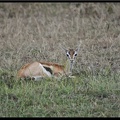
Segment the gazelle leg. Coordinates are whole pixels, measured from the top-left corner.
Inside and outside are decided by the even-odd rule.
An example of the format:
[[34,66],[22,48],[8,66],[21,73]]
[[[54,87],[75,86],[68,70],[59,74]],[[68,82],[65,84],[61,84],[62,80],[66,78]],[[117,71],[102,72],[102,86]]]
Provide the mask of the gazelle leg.
[[41,76],[32,76],[32,79],[35,81],[39,81],[43,79],[43,77]]

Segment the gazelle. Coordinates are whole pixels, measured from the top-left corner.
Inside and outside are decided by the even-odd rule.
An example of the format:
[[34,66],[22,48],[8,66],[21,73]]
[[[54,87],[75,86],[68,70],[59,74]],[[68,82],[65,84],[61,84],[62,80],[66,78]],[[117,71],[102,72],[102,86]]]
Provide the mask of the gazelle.
[[70,77],[72,73],[73,65],[74,62],[79,50],[79,45],[78,48],[74,49],[67,49],[63,47],[62,47],[65,52],[68,59],[69,63],[67,67],[66,66],[55,63],[47,62],[35,62],[26,64],[22,67],[21,68],[18,72],[18,77],[23,78],[29,77],[35,80],[36,81],[41,79],[39,78],[51,77],[68,76]]

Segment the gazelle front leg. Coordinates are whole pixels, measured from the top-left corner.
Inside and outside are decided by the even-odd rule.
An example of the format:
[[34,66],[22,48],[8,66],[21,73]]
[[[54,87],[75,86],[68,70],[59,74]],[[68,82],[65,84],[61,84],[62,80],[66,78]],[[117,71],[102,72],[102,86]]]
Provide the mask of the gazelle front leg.
[[43,79],[45,77],[39,76],[32,76],[32,80],[37,81],[39,81]]

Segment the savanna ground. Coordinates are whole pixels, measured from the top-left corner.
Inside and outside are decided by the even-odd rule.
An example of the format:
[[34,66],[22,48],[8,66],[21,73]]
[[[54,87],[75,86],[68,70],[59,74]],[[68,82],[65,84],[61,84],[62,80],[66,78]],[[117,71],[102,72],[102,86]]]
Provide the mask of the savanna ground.
[[[120,3],[0,3],[0,73],[0,116],[3,117],[120,117],[120,13]],[[47,79],[36,82],[32,81],[18,80],[16,74],[20,67],[26,63],[34,61],[48,61],[63,64],[65,64],[66,56],[59,46],[59,44],[72,48],[76,48],[80,41],[81,43],[80,50],[75,63],[73,73],[77,77],[74,79],[63,78],[59,80],[53,79]]]

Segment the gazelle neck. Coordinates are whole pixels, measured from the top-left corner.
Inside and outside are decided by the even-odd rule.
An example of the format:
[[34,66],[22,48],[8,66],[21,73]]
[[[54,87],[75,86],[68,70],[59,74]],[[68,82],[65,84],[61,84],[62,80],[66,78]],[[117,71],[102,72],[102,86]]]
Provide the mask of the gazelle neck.
[[68,59],[67,59],[64,66],[65,66],[65,69],[66,73],[71,75],[72,73],[73,63],[72,65]]

